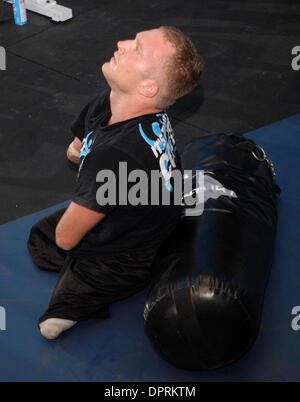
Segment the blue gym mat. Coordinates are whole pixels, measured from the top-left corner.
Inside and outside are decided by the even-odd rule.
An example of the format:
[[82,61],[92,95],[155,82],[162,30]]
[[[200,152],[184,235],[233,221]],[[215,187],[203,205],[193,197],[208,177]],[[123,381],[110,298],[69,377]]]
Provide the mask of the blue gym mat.
[[300,272],[299,268],[300,254],[300,201],[299,174],[300,146],[300,114],[254,131],[247,135],[264,148],[267,154],[274,162],[277,174],[277,184],[283,189],[278,201],[279,216],[277,242],[274,263],[266,293],[260,334],[253,348],[241,360],[227,367],[207,372],[180,370],[164,361],[153,349],[144,332],[142,315],[146,292],[141,292],[132,298],[113,304],[111,310],[111,318],[104,320],[90,320],[83,322],[64,333],[57,340],[49,341],[42,337],[37,327],[37,320],[47,307],[57,276],[53,273],[40,271],[32,262],[26,247],[26,243],[31,226],[40,218],[68,204],[61,204],[4,225],[0,226],[0,307],[0,357],[0,381],[77,381],[118,382],[209,381],[300,381],[300,330],[292,329],[292,310],[294,306],[300,306]]

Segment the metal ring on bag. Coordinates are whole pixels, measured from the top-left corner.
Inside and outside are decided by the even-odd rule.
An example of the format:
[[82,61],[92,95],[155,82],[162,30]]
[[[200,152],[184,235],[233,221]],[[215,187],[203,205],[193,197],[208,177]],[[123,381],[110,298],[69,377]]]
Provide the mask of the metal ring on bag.
[[263,148],[258,145],[256,145],[256,148],[260,150],[262,154],[262,158],[261,158],[255,154],[254,150],[253,149],[252,154],[258,161],[262,161],[266,160],[266,154]]

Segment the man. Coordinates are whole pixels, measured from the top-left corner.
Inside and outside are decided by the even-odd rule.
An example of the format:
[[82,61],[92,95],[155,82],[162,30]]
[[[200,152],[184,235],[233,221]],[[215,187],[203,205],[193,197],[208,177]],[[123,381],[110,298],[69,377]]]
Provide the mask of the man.
[[[138,292],[147,285],[151,277],[151,266],[160,245],[177,224],[180,218],[181,208],[170,201],[170,205],[139,203],[132,205],[128,202],[130,194],[135,194],[135,199],[145,199],[145,194],[137,194],[133,181],[124,184],[124,168],[131,175],[141,170],[149,178],[152,171],[159,170],[166,190],[171,193],[173,189],[170,179],[172,172],[180,167],[171,125],[164,110],[197,85],[202,69],[201,59],[191,41],[180,31],[172,27],[162,27],[138,33],[134,39],[119,42],[112,58],[101,67],[110,90],[94,98],[82,111],[72,126],[74,138],[67,151],[68,159],[78,164],[77,187],[68,209],[58,211],[43,219],[32,228],[28,244],[31,256],[39,268],[60,272],[48,309],[38,322],[42,336],[52,340],[79,321],[91,318],[104,318],[109,316],[109,304]],[[109,194],[113,183],[115,187],[113,202],[104,203],[105,194],[104,187]],[[113,179],[107,187],[103,183],[103,174],[108,172]],[[146,189],[146,198],[150,200],[150,184]]]

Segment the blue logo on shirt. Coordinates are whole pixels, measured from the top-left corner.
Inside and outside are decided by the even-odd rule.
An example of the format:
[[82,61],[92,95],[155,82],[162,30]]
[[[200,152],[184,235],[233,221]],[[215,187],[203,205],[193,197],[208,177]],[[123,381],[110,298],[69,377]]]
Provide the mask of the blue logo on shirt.
[[170,123],[166,114],[157,114],[156,117],[161,117],[158,122],[152,122],[152,131],[158,139],[152,141],[146,134],[143,129],[141,124],[138,125],[139,131],[142,137],[150,147],[155,156],[159,161],[160,170],[164,178],[165,182],[165,186],[167,190],[171,192],[173,191],[173,187],[170,182],[170,178],[172,174],[172,169],[176,168],[175,155],[176,147],[172,129]]
[[88,133],[86,137],[84,138],[83,143],[80,154],[80,157],[84,156],[85,158],[91,151],[91,147],[93,143],[93,139],[88,140],[90,135],[95,131],[90,131],[92,132]]

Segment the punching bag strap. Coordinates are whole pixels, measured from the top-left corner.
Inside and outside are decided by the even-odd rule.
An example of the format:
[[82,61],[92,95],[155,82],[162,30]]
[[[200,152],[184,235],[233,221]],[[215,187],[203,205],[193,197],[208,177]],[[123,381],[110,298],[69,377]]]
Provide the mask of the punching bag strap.
[[[233,167],[244,171],[245,172],[249,171],[251,172],[255,171],[256,174],[265,178],[266,178],[266,172],[271,173],[272,181],[275,186],[276,193],[281,193],[281,189],[274,182],[276,174],[274,165],[270,158],[266,154],[263,148],[250,139],[243,139],[243,141],[239,143],[234,145],[233,147],[227,148],[223,155],[224,159],[229,165]],[[258,166],[255,170],[254,165]],[[265,166],[268,169],[264,169]]]
[[273,177],[274,179],[276,175],[274,164],[269,157],[268,158],[263,148],[260,146],[256,144],[256,146],[252,151],[252,155],[259,161],[266,161],[268,164],[271,170]]

